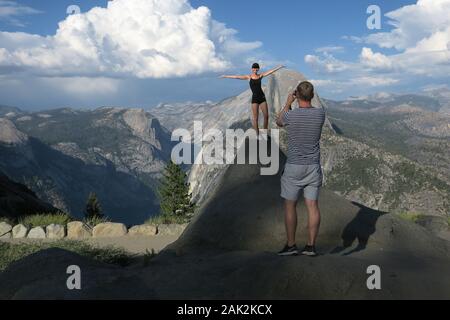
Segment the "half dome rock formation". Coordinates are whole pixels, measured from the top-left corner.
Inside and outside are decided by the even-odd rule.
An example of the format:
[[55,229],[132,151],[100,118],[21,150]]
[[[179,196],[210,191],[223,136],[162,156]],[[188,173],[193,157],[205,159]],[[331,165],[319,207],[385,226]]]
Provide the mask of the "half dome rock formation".
[[0,141],[1,143],[10,144],[20,144],[26,141],[27,141],[27,136],[23,133],[19,131],[13,123],[13,122],[8,119],[4,118],[0,118]]
[[[75,299],[95,297],[99,298],[202,299],[402,299],[432,298],[450,299],[450,249],[449,242],[437,238],[423,228],[411,222],[401,220],[390,214],[376,211],[346,200],[327,190],[322,191],[320,202],[323,219],[318,246],[320,256],[313,258],[302,256],[280,257],[275,254],[285,243],[283,220],[283,202],[280,196],[280,174],[273,176],[260,176],[260,164],[250,165],[229,165],[210,197],[203,205],[200,212],[177,241],[164,250],[144,267],[114,268],[71,255],[69,260],[73,262],[80,261],[89,272],[88,286],[76,293],[63,288],[64,281],[61,270],[67,267],[67,253],[59,250],[45,251],[28,257],[12,265],[0,275],[0,298],[56,298]],[[381,290],[368,290],[367,283],[370,276],[367,271],[370,266],[380,267]],[[305,210],[303,201],[299,201],[298,245],[302,245],[305,240]],[[31,268],[35,271],[32,277],[24,277]],[[280,163],[284,166],[285,158],[280,151]],[[40,266],[36,271],[36,262]]]

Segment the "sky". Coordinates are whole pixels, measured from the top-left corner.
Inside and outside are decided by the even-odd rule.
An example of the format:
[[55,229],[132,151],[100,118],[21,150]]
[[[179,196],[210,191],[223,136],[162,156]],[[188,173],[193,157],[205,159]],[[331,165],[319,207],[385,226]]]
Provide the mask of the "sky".
[[[321,96],[336,99],[373,94],[377,92],[415,92],[426,88],[448,84],[450,76],[450,0],[347,0],[343,1],[329,0],[306,1],[302,0],[263,1],[249,0],[57,0],[0,0],[0,105],[15,106],[30,110],[66,107],[92,108],[102,106],[117,106],[150,108],[161,103],[218,101],[238,94],[249,88],[247,82],[218,78],[223,74],[249,74],[252,62],[260,62],[263,71],[281,65],[299,71],[314,83]],[[379,9],[380,23],[375,29],[368,27],[368,19],[372,25],[376,21],[371,5]]]

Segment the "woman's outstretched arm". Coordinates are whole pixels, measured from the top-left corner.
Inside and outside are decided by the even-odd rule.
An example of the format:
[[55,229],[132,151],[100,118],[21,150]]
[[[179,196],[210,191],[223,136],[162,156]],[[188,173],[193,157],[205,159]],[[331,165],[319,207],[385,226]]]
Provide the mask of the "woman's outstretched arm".
[[219,78],[237,79],[242,80],[249,80],[250,78],[250,76],[246,75],[245,76],[235,75],[223,75]]
[[285,67],[286,66],[278,66],[278,67],[263,73],[262,74],[263,77],[266,77],[272,74]]

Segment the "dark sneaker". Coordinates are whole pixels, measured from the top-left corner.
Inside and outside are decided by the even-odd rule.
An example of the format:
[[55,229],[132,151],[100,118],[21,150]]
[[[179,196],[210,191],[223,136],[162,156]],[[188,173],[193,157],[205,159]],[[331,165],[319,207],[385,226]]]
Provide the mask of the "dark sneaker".
[[304,255],[314,257],[318,255],[316,251],[314,246],[312,246],[306,245],[302,251],[301,254]]
[[296,245],[294,245],[290,247],[286,244],[284,248],[279,252],[278,253],[279,256],[285,256],[298,255],[298,250]]

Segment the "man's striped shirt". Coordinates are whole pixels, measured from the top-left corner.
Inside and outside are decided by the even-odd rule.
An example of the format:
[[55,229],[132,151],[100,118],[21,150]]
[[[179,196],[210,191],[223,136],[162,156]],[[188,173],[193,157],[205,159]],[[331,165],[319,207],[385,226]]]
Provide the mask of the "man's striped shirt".
[[323,108],[296,108],[287,112],[282,115],[282,122],[287,131],[288,139],[288,157],[287,162],[291,164],[303,165],[320,164],[320,141],[322,130],[325,120],[325,112]]

